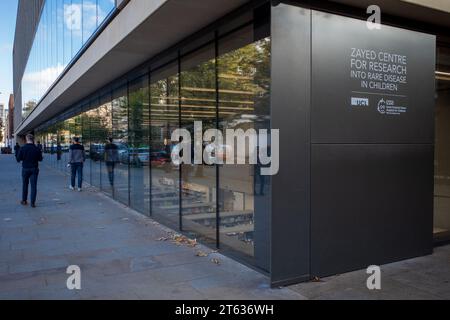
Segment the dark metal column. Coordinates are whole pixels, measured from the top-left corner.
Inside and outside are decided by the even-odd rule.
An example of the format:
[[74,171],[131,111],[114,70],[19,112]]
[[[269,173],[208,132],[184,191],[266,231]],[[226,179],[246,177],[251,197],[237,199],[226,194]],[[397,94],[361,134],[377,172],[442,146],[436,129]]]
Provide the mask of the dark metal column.
[[272,56],[272,74],[271,109],[272,129],[280,129],[280,169],[278,174],[273,177],[271,226],[271,286],[278,286],[308,280],[310,271],[310,109],[311,45],[311,11],[297,7],[281,4],[272,8],[271,18]]

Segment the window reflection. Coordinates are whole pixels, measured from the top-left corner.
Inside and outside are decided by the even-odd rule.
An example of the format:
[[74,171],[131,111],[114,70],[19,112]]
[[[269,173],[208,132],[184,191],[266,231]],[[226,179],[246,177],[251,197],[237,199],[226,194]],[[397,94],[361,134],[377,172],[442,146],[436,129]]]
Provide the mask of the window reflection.
[[[215,45],[211,44],[181,59],[181,73],[180,77],[181,85],[181,127],[190,131],[192,140],[192,148],[194,148],[194,121],[202,121],[203,131],[216,128],[216,88],[215,65]],[[183,231],[190,232],[194,237],[209,241],[215,244],[216,234],[216,166],[203,164],[189,165],[184,163],[181,167],[182,217],[182,225]],[[206,219],[198,219],[199,215],[209,217]]]
[[[116,199],[176,229],[180,229],[191,237],[210,243],[214,248],[218,243],[221,250],[236,253],[248,262],[268,270],[269,230],[271,178],[260,176],[261,165],[208,165],[203,161],[197,164],[177,166],[172,163],[171,154],[176,143],[171,141],[172,131],[181,127],[191,132],[192,145],[194,149],[194,121],[202,121],[203,131],[219,127],[224,133],[228,129],[270,129],[270,40],[266,22],[245,27],[213,41],[170,63],[160,63],[158,68],[124,85],[112,87],[84,102],[79,111],[80,115],[61,116],[60,120],[37,133],[43,138],[53,166],[66,171],[67,153],[71,137],[79,135],[86,149],[85,180]],[[225,152],[219,152],[213,156],[224,160]],[[231,141],[224,141],[222,147],[227,149]],[[207,142],[198,146],[201,150],[205,149]],[[57,145],[62,149],[58,160]],[[445,165],[438,163],[445,172]],[[446,88],[442,85],[444,98]]]
[[150,148],[151,174],[151,209],[152,215],[163,221],[167,224],[178,229],[179,221],[179,168],[171,162],[170,155],[174,145],[171,141],[171,133],[179,127],[178,71],[178,63],[172,63],[166,67],[152,72],[151,77],[150,93],[151,97],[150,115],[151,123],[151,144]]
[[434,221],[434,233],[437,241],[450,239],[450,48],[441,46],[438,50],[438,63],[436,76],[437,84],[437,96],[435,116],[436,125],[435,142],[435,168]]
[[128,133],[130,149],[130,169],[129,173],[130,177],[130,206],[146,214],[150,214],[150,156],[149,133],[149,104],[148,75],[134,81],[129,84],[129,94],[128,98],[129,108],[129,123]]
[[[102,184],[103,190],[113,189],[114,194],[114,198],[126,204],[129,204],[129,197],[128,193],[129,185],[129,165],[133,163],[133,166],[138,160],[133,153],[129,142],[128,123],[128,111],[127,88],[122,87],[113,91],[112,110],[112,136],[105,137],[103,146],[104,150],[104,166]],[[111,148],[116,149],[113,153]],[[107,139],[112,137],[112,141]]]
[[68,17],[67,24],[72,33],[72,58],[75,57],[81,48],[83,43],[83,11],[82,0],[72,0],[72,4],[66,8]]
[[27,117],[36,106],[41,98],[80,50],[87,41],[115,7],[114,1],[110,0],[47,0],[44,5],[32,47],[22,81],[22,116]]
[[[270,38],[265,38],[255,41],[253,26],[249,26],[219,41],[219,56],[218,60],[219,72],[219,126],[224,133],[227,129],[241,129],[245,131],[250,130],[270,129]],[[268,233],[267,227],[269,223],[269,197],[270,179],[260,175],[261,165],[231,165],[227,164],[220,167],[219,173],[220,191],[219,195],[220,213],[220,238],[221,244],[234,249],[249,256],[255,256],[255,236],[260,236],[259,244]],[[225,145],[229,147],[236,142],[225,141]],[[236,149],[234,162],[238,162]],[[248,164],[248,150],[246,156]]]

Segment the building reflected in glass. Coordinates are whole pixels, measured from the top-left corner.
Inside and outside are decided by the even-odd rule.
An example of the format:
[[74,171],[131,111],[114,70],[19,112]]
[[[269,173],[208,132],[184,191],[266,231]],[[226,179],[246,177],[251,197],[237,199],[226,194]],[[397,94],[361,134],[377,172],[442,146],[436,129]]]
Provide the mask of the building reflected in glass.
[[41,16],[21,85],[23,106],[22,115],[25,119],[34,109],[55,81],[88,41],[109,15],[113,12],[115,5],[113,0],[46,0],[42,10]]

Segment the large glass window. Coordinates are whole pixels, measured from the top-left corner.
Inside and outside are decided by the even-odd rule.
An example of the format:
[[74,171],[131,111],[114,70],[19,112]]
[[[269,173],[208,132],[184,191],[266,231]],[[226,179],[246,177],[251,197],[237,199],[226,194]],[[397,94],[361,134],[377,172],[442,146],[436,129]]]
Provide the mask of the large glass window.
[[[86,116],[88,117],[90,125],[90,154],[89,158],[91,163],[91,184],[99,189],[101,186],[101,160],[103,156],[103,146],[105,138],[109,135],[108,128],[109,130],[108,122],[108,118],[104,117],[104,113],[108,113],[106,109],[101,111],[98,107],[87,112],[86,111]],[[99,102],[98,100],[94,100],[92,103],[93,106],[98,106]]]
[[98,17],[97,22],[97,26],[100,26],[102,23],[107,17],[110,14],[114,7],[114,1],[108,0],[97,0],[97,13]]
[[82,10],[83,40],[83,44],[87,42],[87,41],[94,32],[97,27],[97,7],[96,0],[81,0],[83,1],[82,6]]
[[108,0],[46,0],[44,4],[34,40],[22,81],[22,113],[24,117],[28,116],[46,92],[80,50],[89,38],[94,34],[98,27],[115,8],[114,1]]
[[[268,12],[254,15],[254,23],[247,23],[241,28],[227,28],[226,34],[216,37],[220,32],[202,37],[203,45],[196,48],[192,43],[176,52],[180,59],[174,56],[153,63],[151,72],[127,83],[115,84],[106,91],[85,102],[78,115],[50,127],[47,134],[42,133],[51,146],[61,145],[62,161],[55,160],[55,164],[66,163],[70,137],[80,136],[86,149],[85,180],[117,200],[153,217],[170,226],[226,252],[230,252],[263,269],[269,270],[269,230],[271,182],[270,177],[260,175],[262,164],[250,165],[250,147],[246,142],[247,151],[234,149],[233,161],[237,164],[226,164],[232,144],[237,145],[237,141],[223,141],[215,151],[209,150],[210,161],[223,160],[224,164],[211,164],[203,157],[196,158],[193,151],[199,149],[202,157],[213,140],[203,142],[203,134],[209,129],[255,131],[270,129],[270,41]],[[437,195],[436,230],[446,230],[447,213],[445,189],[446,161],[444,148],[438,149]],[[448,74],[447,53],[443,52],[440,67],[438,119],[443,129],[438,129],[437,142],[447,146],[446,123],[450,121],[443,116],[448,99]],[[191,133],[191,164],[174,165],[171,155],[179,141],[171,141],[173,131],[181,127]],[[104,7],[111,1],[98,1],[99,17]],[[90,0],[82,0],[84,6]]]
[[72,0],[72,3],[70,7],[70,13],[71,19],[70,28],[72,32],[72,57],[76,56],[82,46],[83,42],[83,15],[82,0]]
[[[92,141],[91,134],[91,129],[90,118],[87,111],[81,114],[82,129],[82,133],[83,143],[85,150],[85,156],[86,160],[84,166],[84,180],[90,184],[92,184],[91,177],[91,168],[90,151],[91,139]],[[83,110],[88,110],[90,105],[88,104],[83,107]]]
[[150,108],[151,130],[151,144],[150,148],[151,166],[151,212],[153,216],[163,221],[167,224],[178,229],[179,225],[179,167],[174,165],[171,160],[170,155],[174,145],[171,140],[171,133],[177,128],[179,128],[179,105],[178,63],[174,62],[151,73],[151,83],[150,88],[151,104]]
[[[106,175],[102,186],[107,190],[111,187],[113,188],[114,198],[125,204],[129,204],[129,164],[138,165],[139,158],[133,151],[129,143],[128,120],[128,110],[127,87],[125,86],[113,91],[112,110],[112,136],[110,141],[104,141],[108,144],[105,147],[105,168],[103,171]],[[111,150],[112,147],[116,150]]]
[[65,48],[64,41],[64,1],[60,0],[55,1],[57,5],[56,9],[57,13],[57,30],[56,28],[57,36],[57,77],[61,73],[64,68],[64,46]]
[[71,6],[72,0],[63,0],[63,46],[63,67],[68,65],[72,58],[72,13]]
[[129,105],[128,122],[129,126],[128,131],[130,150],[130,169],[129,173],[130,177],[130,206],[135,209],[148,215],[150,212],[150,156],[149,133],[149,102],[148,77],[147,75],[129,83],[129,90],[128,101]]
[[[255,39],[252,25],[220,40],[218,64],[219,68],[219,126],[223,133],[230,129],[257,132],[261,129],[270,129],[270,38]],[[268,234],[269,216],[269,192],[270,182],[269,178],[260,175],[260,165],[249,165],[250,144],[247,140],[247,150],[241,156],[245,157],[245,164],[227,164],[220,167],[219,175],[220,189],[219,197],[220,209],[220,244],[234,249],[249,256],[255,256],[254,237],[260,234],[263,241],[264,234]],[[234,149],[234,162],[238,163],[239,150]],[[237,141],[225,141],[226,147],[236,145]]]
[[[194,139],[194,128],[195,122],[201,123],[202,127],[201,136],[206,130],[216,128],[217,124],[216,113],[216,80],[215,45],[212,43],[181,59],[181,72],[180,76],[181,88],[181,127],[187,129],[191,134],[193,149],[199,148],[203,150],[204,145],[196,146],[193,142],[202,143],[199,139]],[[215,165],[206,165],[201,158],[197,164],[183,164],[181,168],[182,194],[182,230],[191,233],[193,237],[200,238],[215,244],[216,238],[216,179],[217,169]],[[205,216],[209,218],[198,219]]]
[[435,118],[436,116],[435,151],[435,186],[434,209],[434,233],[437,240],[450,240],[450,47],[440,47],[438,50],[438,62],[436,75],[437,85],[437,95]]

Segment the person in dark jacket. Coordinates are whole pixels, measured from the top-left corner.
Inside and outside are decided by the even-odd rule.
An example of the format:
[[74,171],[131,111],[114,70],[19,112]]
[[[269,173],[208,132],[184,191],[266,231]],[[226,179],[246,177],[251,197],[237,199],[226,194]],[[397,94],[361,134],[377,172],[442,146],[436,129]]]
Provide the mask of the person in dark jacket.
[[105,146],[105,159],[108,176],[111,187],[114,187],[114,176],[115,164],[120,161],[119,160],[118,146],[117,145],[113,143],[113,139],[109,138],[106,145]]
[[19,154],[20,148],[21,148],[19,144],[20,143],[16,143],[16,145],[14,147],[14,153],[16,158],[16,160]]
[[60,143],[57,143],[56,150],[57,157],[57,161],[60,161],[62,156],[62,148]]
[[30,134],[26,136],[26,145],[20,148],[17,158],[17,162],[22,162],[22,182],[23,180],[22,198],[21,205],[27,205],[28,193],[28,185],[31,184],[31,196],[30,194],[31,207],[36,208],[37,187],[37,183],[39,172],[39,162],[43,161],[42,153],[39,149],[34,143],[34,136]]
[[42,153],[43,151],[43,146],[39,140],[37,143],[37,146]]
[[71,185],[68,187],[72,190],[76,189],[75,188],[75,179],[78,175],[78,191],[80,192],[82,191],[83,173],[83,168],[85,160],[85,151],[84,146],[80,144],[80,140],[77,136],[73,140],[74,143],[70,146],[69,151],[69,164],[71,168]]

